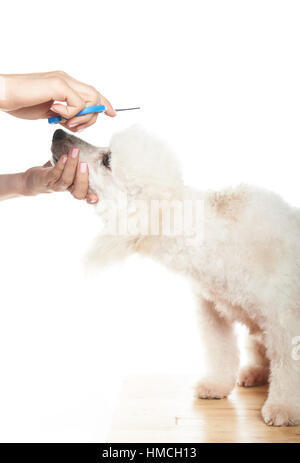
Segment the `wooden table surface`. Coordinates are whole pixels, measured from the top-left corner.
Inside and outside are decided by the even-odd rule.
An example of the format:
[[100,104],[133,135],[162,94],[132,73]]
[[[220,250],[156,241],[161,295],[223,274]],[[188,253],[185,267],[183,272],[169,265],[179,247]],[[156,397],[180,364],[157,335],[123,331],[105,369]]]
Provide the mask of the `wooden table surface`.
[[128,377],[124,382],[119,402],[115,412],[111,430],[107,438],[107,442],[116,443],[162,443],[208,443],[215,442],[219,443],[272,442],[300,442],[300,427],[269,427],[263,423],[260,413],[260,409],[266,398],[267,392],[267,387],[245,388],[237,387],[229,398],[220,400],[205,400],[195,399],[193,395],[193,385],[196,381],[189,377],[177,375],[140,375]]

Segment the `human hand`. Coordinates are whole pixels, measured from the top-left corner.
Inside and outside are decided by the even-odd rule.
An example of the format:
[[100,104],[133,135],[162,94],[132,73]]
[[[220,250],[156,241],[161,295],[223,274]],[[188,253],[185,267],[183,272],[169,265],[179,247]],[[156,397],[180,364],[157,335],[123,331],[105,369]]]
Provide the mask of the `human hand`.
[[98,199],[97,195],[88,191],[88,165],[84,162],[78,162],[79,158],[79,149],[74,147],[70,151],[68,155],[62,155],[54,167],[49,162],[43,166],[30,168],[23,175],[23,194],[28,196],[46,193],[64,191],[68,190],[77,199],[86,199],[88,203],[93,204],[97,203]]
[[[91,86],[76,80],[62,71],[56,71],[44,73],[12,75],[0,75],[3,79],[5,91],[4,98],[0,94],[0,108],[12,115],[16,117],[33,120],[43,118],[48,118],[57,114],[68,120],[59,123],[74,132],[78,132],[88,127],[96,122],[98,114],[96,113],[75,117],[73,117],[85,107],[103,104],[107,107],[106,114],[113,117],[117,114],[108,100],[99,93],[96,89]],[[62,104],[64,101],[66,105]]]

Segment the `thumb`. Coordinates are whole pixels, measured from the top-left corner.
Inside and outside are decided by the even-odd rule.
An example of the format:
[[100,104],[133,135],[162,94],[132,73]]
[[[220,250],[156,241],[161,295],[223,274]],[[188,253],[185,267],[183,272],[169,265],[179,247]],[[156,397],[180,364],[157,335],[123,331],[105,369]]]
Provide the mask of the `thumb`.
[[50,162],[52,161],[48,161],[41,167],[45,167],[45,168],[49,167],[53,167],[52,163]]

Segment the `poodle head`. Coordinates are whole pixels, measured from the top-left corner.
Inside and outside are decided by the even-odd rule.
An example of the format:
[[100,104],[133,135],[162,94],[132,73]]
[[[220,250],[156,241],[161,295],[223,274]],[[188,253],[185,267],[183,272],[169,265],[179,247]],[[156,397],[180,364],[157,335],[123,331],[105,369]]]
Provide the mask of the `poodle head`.
[[174,156],[167,146],[161,140],[137,126],[133,126],[113,135],[109,147],[102,148],[96,147],[60,129],[54,133],[52,144],[53,161],[57,162],[61,155],[67,153],[71,147],[78,147],[80,151],[80,161],[88,162],[90,190],[96,192],[100,199],[114,199],[121,193],[136,199],[168,199],[178,195],[183,187],[180,169]]

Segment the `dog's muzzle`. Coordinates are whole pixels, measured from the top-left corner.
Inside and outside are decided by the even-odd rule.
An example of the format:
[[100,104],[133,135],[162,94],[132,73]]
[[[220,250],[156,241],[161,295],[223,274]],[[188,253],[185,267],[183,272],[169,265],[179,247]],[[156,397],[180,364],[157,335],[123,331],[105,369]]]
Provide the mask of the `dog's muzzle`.
[[58,161],[62,154],[67,154],[72,146],[77,146],[78,144],[78,139],[75,137],[67,133],[60,129],[59,129],[54,132],[52,140],[52,144],[51,148],[53,160],[54,164]]

